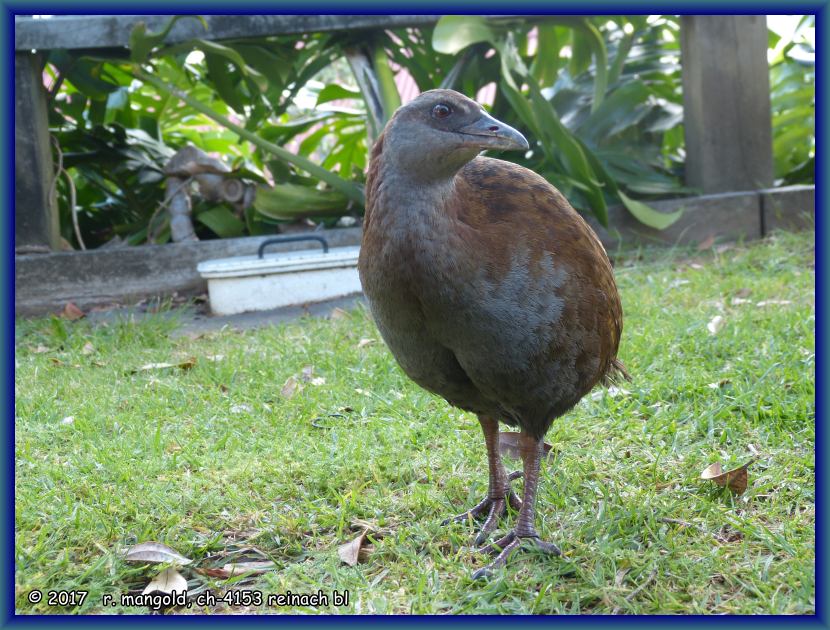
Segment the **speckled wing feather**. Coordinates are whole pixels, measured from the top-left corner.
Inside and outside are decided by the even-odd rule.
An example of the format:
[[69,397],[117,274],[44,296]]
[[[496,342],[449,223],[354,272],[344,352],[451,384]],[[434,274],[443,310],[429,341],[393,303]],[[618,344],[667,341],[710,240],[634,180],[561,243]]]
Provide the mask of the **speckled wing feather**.
[[[610,261],[604,248],[595,233],[558,190],[539,175],[521,166],[501,160],[479,157],[465,166],[457,175],[458,190],[453,210],[460,221],[473,228],[479,235],[480,247],[491,256],[496,256],[503,273],[508,266],[511,253],[526,248],[532,253],[528,268],[544,271],[538,264],[540,256],[551,255],[557,264],[568,266],[570,279],[562,288],[565,304],[561,319],[562,325],[583,329],[588,338],[574,344],[581,349],[595,351],[599,361],[593,369],[588,364],[588,351],[576,363],[576,367],[585,372],[582,381],[589,390],[599,381],[616,371],[628,374],[616,357],[622,330],[622,309]],[[550,352],[560,351],[555,343]]]

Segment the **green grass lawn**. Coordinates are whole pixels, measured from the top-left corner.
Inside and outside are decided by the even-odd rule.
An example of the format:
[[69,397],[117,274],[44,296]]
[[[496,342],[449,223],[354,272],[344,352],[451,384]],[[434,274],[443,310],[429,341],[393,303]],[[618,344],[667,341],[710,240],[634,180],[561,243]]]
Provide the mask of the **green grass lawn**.
[[[16,606],[19,613],[106,613],[147,611],[103,604],[101,595],[140,591],[160,567],[125,563],[121,556],[130,545],[147,540],[161,541],[197,562],[254,546],[277,564],[274,571],[230,583],[182,568],[192,588],[247,588],[267,593],[350,591],[349,607],[289,608],[221,605],[181,612],[480,613],[809,613],[815,610],[814,303],[813,235],[810,231],[713,252],[651,250],[617,256],[616,272],[626,314],[620,355],[635,379],[620,391],[597,390],[552,426],[547,438],[554,452],[541,471],[537,525],[542,537],[560,544],[566,557],[553,559],[532,552],[515,555],[507,568],[488,581],[472,582],[469,573],[487,560],[469,549],[476,529],[466,522],[442,528],[441,520],[474,505],[488,488],[484,445],[476,418],[419,389],[404,376],[381,341],[366,309],[257,330],[223,330],[196,338],[175,335],[175,315],[103,324],[44,319],[16,323]],[[738,497],[698,477],[715,460],[730,468],[751,460],[748,491]],[[53,607],[26,599],[31,589],[89,591],[81,607]],[[339,560],[337,549],[366,527],[370,529],[362,562],[351,568]],[[192,368],[135,370],[150,363],[184,361],[195,358]],[[724,326],[714,335],[706,327],[718,315]]]

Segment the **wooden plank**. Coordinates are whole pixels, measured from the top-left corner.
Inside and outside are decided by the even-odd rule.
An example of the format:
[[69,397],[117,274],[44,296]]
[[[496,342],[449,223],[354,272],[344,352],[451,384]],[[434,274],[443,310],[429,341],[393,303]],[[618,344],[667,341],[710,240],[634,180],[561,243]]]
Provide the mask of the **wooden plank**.
[[765,15],[703,15],[681,17],[681,44],[686,150],[686,184],[707,193],[767,188],[773,185],[773,166],[769,74],[767,55],[768,34]]
[[50,190],[54,174],[50,145],[46,98],[41,76],[42,64],[38,55],[26,52],[15,53],[15,250],[20,253],[31,252],[47,252],[58,247],[60,238],[57,208]]
[[759,191],[761,192],[763,232],[766,235],[775,230],[792,230],[815,229],[815,186],[790,186]]
[[[203,15],[209,27],[206,31],[197,19],[184,19],[177,22],[166,39],[166,43],[175,43],[194,38],[216,40],[320,32],[392,28],[434,24],[440,16],[436,15]],[[157,32],[163,29],[172,16],[166,15],[70,15],[39,19],[15,16],[15,50],[77,49],[127,47],[130,32],[137,23],[143,21],[149,30]]]
[[[57,253],[38,255],[17,256],[15,263],[15,311],[17,315],[37,315],[60,310],[67,301],[73,301],[82,308],[118,302],[123,303],[151,296],[194,293],[206,290],[206,285],[196,271],[197,264],[206,259],[253,254],[265,237],[244,237],[231,239]],[[657,210],[669,212],[682,206],[685,212],[678,222],[666,230],[660,231],[643,226],[620,205],[609,209],[611,231],[599,227],[594,219],[588,219],[611,254],[618,248],[645,245],[695,245],[713,236],[720,242],[761,238],[761,197],[766,196],[765,206],[770,213],[767,223],[773,227],[809,227],[801,219],[814,205],[815,189],[809,185],[781,189],[691,197],[653,203]],[[361,228],[330,229],[322,233],[333,246],[357,245],[360,241]],[[268,251],[287,251],[308,247],[306,243],[285,243]]]
[[[261,242],[270,237],[244,237],[131,247],[106,248],[79,252],[58,252],[50,254],[17,256],[15,260],[15,315],[32,315],[58,311],[70,300],[83,309],[96,305],[128,302],[147,297],[173,294],[195,294],[206,290],[206,283],[196,271],[197,264],[205,260],[245,255],[255,255]],[[361,228],[341,228],[316,233],[325,237],[331,247],[353,246],[360,243]],[[309,243],[298,242],[269,246],[268,253],[309,248]]]
[[676,223],[664,230],[657,230],[643,225],[622,206],[609,207],[609,230],[599,226],[593,218],[587,218],[608,251],[623,247],[655,245],[694,245],[713,237],[719,242],[743,239],[756,239],[761,237],[761,223],[760,194],[756,191],[749,192],[727,193],[675,199],[649,203],[658,211],[671,212],[683,207],[684,213]]

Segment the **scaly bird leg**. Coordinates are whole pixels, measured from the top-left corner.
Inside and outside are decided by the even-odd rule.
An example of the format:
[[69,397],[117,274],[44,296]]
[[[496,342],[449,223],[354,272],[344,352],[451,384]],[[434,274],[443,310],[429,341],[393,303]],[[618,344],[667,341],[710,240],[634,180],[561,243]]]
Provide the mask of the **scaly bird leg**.
[[483,525],[475,540],[476,545],[482,544],[497,525],[501,516],[505,513],[506,503],[509,502],[512,508],[517,510],[521,508],[521,501],[509,485],[511,481],[520,477],[524,474],[518,471],[507,475],[501,460],[499,452],[499,440],[498,421],[485,416],[478,416],[484,434],[488,457],[489,477],[488,494],[482,501],[468,511],[451,518],[446,519],[442,524],[467,520],[478,516],[486,512],[487,516]]
[[476,579],[492,575],[495,570],[504,566],[512,554],[521,547],[523,541],[528,541],[536,548],[547,554],[561,555],[559,548],[555,545],[541,540],[535,528],[535,505],[540,463],[543,450],[543,442],[541,438],[537,439],[522,431],[519,438],[519,449],[522,457],[525,481],[523,499],[516,526],[511,532],[499,540],[481,549],[481,552],[496,555],[495,559],[488,565],[474,572],[472,578]]

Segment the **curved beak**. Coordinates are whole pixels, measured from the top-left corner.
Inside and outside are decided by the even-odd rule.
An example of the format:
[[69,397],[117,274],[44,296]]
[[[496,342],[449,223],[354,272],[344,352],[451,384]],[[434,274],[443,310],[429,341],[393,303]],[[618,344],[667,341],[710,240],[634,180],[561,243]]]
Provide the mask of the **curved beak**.
[[528,142],[522,134],[515,129],[492,117],[481,109],[481,115],[476,121],[457,130],[461,134],[471,137],[469,142],[483,149],[518,150],[527,150],[529,146]]

